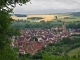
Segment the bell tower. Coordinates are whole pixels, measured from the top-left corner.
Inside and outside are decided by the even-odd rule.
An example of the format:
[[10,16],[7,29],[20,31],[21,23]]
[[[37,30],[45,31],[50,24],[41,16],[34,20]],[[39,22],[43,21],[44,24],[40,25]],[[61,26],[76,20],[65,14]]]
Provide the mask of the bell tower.
[[65,21],[62,21],[62,31],[65,32],[66,32],[66,26]]

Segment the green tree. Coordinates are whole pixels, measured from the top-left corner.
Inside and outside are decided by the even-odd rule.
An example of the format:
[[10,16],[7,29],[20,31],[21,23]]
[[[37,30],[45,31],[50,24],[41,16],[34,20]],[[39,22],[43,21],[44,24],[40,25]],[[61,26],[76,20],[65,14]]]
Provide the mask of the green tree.
[[62,44],[71,44],[72,41],[71,40],[69,37],[64,38],[66,37],[62,38],[62,41],[61,39]]
[[[0,0],[0,11],[6,11],[6,12],[10,12],[12,10],[11,7],[15,7],[16,6],[16,4],[18,4],[22,6],[22,4],[25,4],[31,0]],[[10,7],[10,6],[12,6]],[[4,8],[4,7],[6,7]],[[5,9],[5,8],[7,8]]]
[[8,45],[6,46],[5,47],[5,48],[1,50],[0,51],[0,60],[17,60],[17,53],[14,52],[16,52],[13,48],[11,49],[12,48]]
[[38,41],[38,38],[35,36],[33,36],[33,40]]
[[50,55],[45,52],[42,56],[43,58],[43,60],[66,60],[66,57],[64,56],[62,56]]
[[56,15],[55,17],[56,21],[58,17]]
[[[13,33],[10,29],[10,27],[12,20],[10,17],[10,14],[8,13],[11,13],[13,9],[11,9],[17,5],[15,4],[23,5],[21,4],[26,4],[24,3],[31,1],[29,0],[0,0],[0,60],[16,60],[17,58],[17,56],[15,50],[14,51],[13,47],[10,46],[11,42],[11,38],[10,40],[11,36],[13,36]],[[16,34],[15,32],[14,36]],[[10,7],[11,7],[11,8],[10,9]],[[14,30],[13,29],[13,31],[14,31]]]

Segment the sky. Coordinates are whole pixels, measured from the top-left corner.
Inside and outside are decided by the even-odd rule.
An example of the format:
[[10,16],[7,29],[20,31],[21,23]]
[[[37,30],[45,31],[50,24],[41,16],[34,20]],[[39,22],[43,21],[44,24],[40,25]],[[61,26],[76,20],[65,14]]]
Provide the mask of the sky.
[[31,3],[29,2],[21,6],[20,6],[17,4],[13,11],[15,12],[13,13],[20,14],[38,14],[42,13],[40,14],[45,13],[59,13],[72,12],[80,12],[80,0],[31,0]]

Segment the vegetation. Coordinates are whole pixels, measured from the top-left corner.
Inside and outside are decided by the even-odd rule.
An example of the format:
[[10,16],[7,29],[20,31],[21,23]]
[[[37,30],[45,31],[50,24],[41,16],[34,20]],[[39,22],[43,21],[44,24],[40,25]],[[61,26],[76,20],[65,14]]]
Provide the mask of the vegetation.
[[80,16],[80,12],[76,12],[78,13],[72,13],[71,15],[79,17]]
[[[19,4],[21,5],[29,1],[30,0],[0,0],[0,60],[17,60],[17,55],[16,51],[13,47],[9,46],[11,45],[11,40],[12,42],[11,38],[14,34],[15,36],[17,32],[18,34],[17,29],[10,28],[11,22],[12,24],[13,19],[10,18],[10,14],[8,14],[12,12],[12,9],[9,7],[13,7],[12,8],[16,6],[16,4],[20,3]],[[15,32],[16,32],[16,33],[15,34]]]
[[27,15],[23,14],[15,14],[15,16],[20,17],[27,17]]
[[38,41],[38,38],[35,36],[33,36],[33,40]]
[[80,54],[80,47],[76,48],[68,52],[68,55],[71,56],[76,56]]
[[[54,26],[62,26],[62,21],[60,20],[53,21],[49,21],[45,22],[46,21],[42,20],[39,22],[32,22],[25,20],[16,20],[13,22],[12,23],[11,27],[19,28],[23,28],[21,29],[26,28],[52,28]],[[66,22],[66,25],[67,29],[76,29],[80,28],[80,21],[75,21],[73,22]]]
[[39,20],[44,18],[41,17],[31,17],[27,19],[35,20]]

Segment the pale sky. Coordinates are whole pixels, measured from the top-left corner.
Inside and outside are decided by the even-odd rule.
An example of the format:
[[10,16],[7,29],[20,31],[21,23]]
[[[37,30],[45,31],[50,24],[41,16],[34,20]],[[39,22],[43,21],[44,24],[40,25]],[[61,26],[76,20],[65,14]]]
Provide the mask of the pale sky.
[[71,12],[80,12],[80,0],[31,0],[31,4],[32,3],[31,5],[29,1],[26,5],[19,6],[18,4],[14,9],[14,13],[28,14],[32,14],[45,13],[58,13]]

